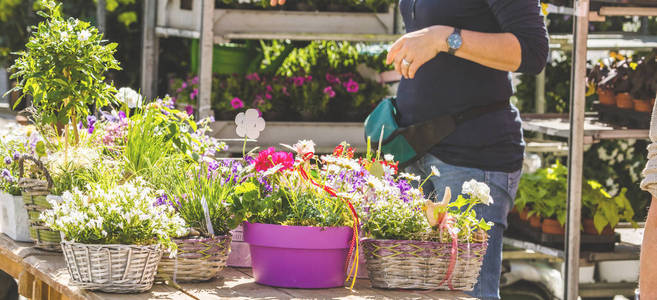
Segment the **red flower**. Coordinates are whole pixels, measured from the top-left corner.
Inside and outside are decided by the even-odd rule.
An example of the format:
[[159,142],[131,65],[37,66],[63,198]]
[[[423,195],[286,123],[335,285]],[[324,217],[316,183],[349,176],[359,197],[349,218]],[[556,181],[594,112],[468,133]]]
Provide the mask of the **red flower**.
[[274,148],[270,146],[270,148],[260,152],[254,162],[256,171],[266,171],[273,167],[278,165],[282,165],[281,170],[288,170],[293,168],[294,162],[294,157],[292,153],[284,152],[276,152]]

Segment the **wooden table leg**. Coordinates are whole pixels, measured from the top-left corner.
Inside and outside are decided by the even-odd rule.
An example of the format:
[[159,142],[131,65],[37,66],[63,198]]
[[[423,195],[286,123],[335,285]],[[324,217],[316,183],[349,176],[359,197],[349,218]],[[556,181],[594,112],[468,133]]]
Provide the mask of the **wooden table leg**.
[[33,300],[48,300],[48,292],[49,288],[47,284],[44,283],[44,282],[37,278],[34,282],[33,287]]
[[57,291],[57,290],[52,287],[49,287],[48,294],[48,300],[62,300],[62,294]]
[[30,299],[34,298],[33,297],[33,291],[34,279],[35,281],[34,275],[26,271],[22,271],[24,272],[21,272],[18,279],[19,279],[19,294],[24,297]]

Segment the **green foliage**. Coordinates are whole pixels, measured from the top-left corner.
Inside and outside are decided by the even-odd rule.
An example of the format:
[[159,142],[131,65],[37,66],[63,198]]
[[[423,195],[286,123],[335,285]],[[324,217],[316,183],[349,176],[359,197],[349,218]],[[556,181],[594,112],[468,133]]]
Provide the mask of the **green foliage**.
[[33,33],[27,45],[27,51],[17,53],[19,57],[11,69],[14,73],[11,78],[20,80],[12,91],[20,91],[33,96],[33,103],[43,116],[43,121],[52,124],[67,124],[70,120],[74,124],[88,115],[90,104],[101,108],[113,102],[115,88],[105,83],[104,73],[111,69],[119,70],[118,62],[113,57],[117,44],[105,44],[97,30],[85,22],[73,18],[66,20],[61,16],[61,5],[49,0],[46,4],[46,12],[40,11],[39,15],[47,19],[33,28]]
[[[542,168],[531,174],[525,174],[521,177],[514,206],[520,211],[529,208],[530,216],[534,214],[544,218],[556,218],[562,226],[566,222],[567,210],[567,177],[568,171],[567,167],[558,162],[547,168]],[[630,203],[625,195],[627,191],[624,187],[617,196],[613,197],[606,191],[600,183],[594,180],[589,180],[583,183],[582,190],[583,216],[587,218],[593,218],[597,223],[596,227],[600,232],[604,226],[597,228],[601,224],[615,226],[621,220],[632,222],[634,212]]]
[[167,158],[157,169],[154,174],[157,187],[163,191],[162,198],[163,205],[172,205],[189,226],[204,236],[210,236],[207,225],[202,200],[206,201],[212,226],[215,235],[226,235],[240,223],[241,219],[232,214],[229,201],[232,200],[240,176],[241,168],[238,168],[240,162],[230,163],[218,163],[213,161],[209,164],[204,162],[200,163],[192,162],[180,155],[174,155]]
[[431,229],[423,210],[423,203],[416,201],[412,202],[394,201],[377,201],[369,208],[369,212],[363,222],[363,230],[376,239],[409,240],[421,240]]

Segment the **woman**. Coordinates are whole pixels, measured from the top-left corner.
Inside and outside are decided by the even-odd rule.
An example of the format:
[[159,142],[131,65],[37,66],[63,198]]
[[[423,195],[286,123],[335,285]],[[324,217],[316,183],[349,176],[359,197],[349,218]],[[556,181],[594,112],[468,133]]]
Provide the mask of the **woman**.
[[[408,33],[397,40],[390,49],[387,59],[403,77],[398,89],[397,102],[400,126],[409,126],[446,114],[457,114],[478,106],[484,106],[503,101],[507,103],[513,93],[510,72],[539,73],[545,66],[548,53],[548,37],[538,0],[400,0],[400,9]],[[519,113],[510,103],[506,108],[494,111],[460,124],[455,131],[441,141],[426,141],[434,146],[430,152],[408,167],[408,171],[428,177],[432,166],[440,170],[441,176],[431,181],[436,192],[440,195],[447,185],[460,194],[461,184],[472,179],[485,182],[490,186],[494,204],[475,208],[479,216],[495,223],[489,234],[489,244],[478,282],[470,295],[482,299],[499,299],[499,281],[501,273],[502,236],[507,224],[506,218],[515,197],[524,155],[524,144]]]
[[[390,49],[387,59],[403,77],[398,90],[397,103],[401,126],[407,126],[447,114],[456,114],[478,106],[484,106],[503,101],[508,103],[513,91],[509,72],[540,73],[546,64],[548,52],[548,37],[538,0],[400,0],[400,8],[408,33],[397,40]],[[408,168],[417,175],[429,176],[432,165],[441,171],[440,178],[431,177],[434,190],[441,192],[447,185],[460,194],[461,184],[472,179],[485,182],[490,186],[494,204],[475,208],[477,215],[495,223],[489,234],[489,244],[479,279],[471,295],[481,299],[499,299],[499,280],[501,273],[502,234],[506,225],[506,218],[515,196],[524,154],[524,144],[518,110],[510,104],[506,109],[496,111],[463,123],[448,137],[436,144],[430,152]],[[272,5],[284,4],[286,0],[270,0]]]

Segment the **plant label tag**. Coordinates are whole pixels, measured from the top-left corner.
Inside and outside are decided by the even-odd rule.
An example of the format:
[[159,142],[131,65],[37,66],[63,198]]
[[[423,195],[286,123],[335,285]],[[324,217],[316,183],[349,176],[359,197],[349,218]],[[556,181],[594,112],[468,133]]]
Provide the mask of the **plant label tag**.
[[214,236],[215,234],[211,221],[208,205],[206,200],[204,196],[203,197],[202,195],[201,202],[203,208],[206,221],[206,224],[208,232],[211,236]]

